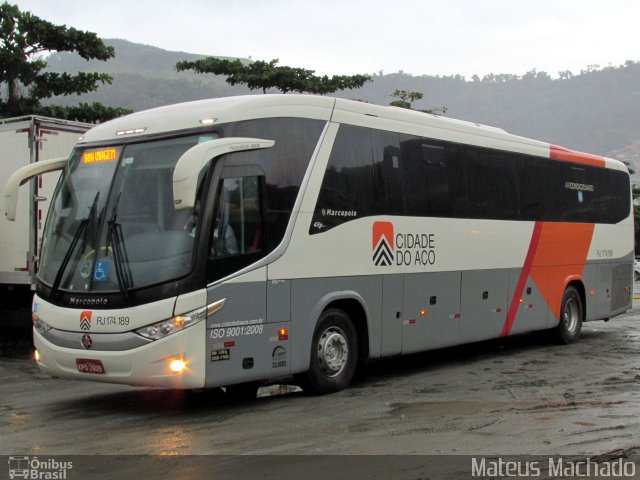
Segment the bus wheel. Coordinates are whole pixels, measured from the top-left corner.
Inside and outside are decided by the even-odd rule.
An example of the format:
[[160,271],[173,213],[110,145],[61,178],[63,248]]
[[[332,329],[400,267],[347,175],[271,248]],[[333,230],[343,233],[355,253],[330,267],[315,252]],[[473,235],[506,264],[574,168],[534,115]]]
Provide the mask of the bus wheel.
[[335,392],[346,388],[350,383],[356,370],[358,355],[358,344],[356,332],[350,317],[342,310],[333,308],[324,311],[321,315],[313,337],[309,371],[301,383],[303,388],[307,392],[315,394],[323,394]]
[[583,306],[581,298],[577,290],[570,285],[565,291],[561,304],[559,324],[554,330],[555,335],[555,339],[558,343],[565,344],[573,343],[579,339],[582,327],[583,315]]

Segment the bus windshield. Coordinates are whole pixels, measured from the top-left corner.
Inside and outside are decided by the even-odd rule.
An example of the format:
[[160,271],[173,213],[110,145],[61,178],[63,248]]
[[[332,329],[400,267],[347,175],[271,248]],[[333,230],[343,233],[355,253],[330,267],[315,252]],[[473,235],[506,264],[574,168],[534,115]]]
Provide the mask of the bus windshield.
[[173,206],[172,175],[176,162],[185,151],[198,143],[214,139],[215,135],[207,134],[121,146],[78,149],[74,153],[56,191],[43,237],[43,255],[38,276],[41,281],[53,289],[71,292],[96,292],[119,291],[126,294],[132,289],[168,281],[188,274],[191,270],[195,232],[193,211],[176,211]]

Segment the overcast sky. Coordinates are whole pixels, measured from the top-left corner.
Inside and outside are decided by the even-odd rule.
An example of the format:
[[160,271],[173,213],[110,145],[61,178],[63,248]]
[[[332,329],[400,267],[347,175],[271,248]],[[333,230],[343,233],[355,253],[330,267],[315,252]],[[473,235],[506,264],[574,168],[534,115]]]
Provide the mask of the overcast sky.
[[470,78],[473,74],[508,73],[521,75],[534,68],[545,71],[555,77],[558,71],[569,70],[576,73],[590,65],[619,65],[628,60],[640,60],[640,0],[252,0],[13,0],[20,8],[52,22],[95,32],[102,38],[120,38],[169,50],[210,55],[251,57],[255,60],[280,59],[280,64],[311,69],[320,74],[391,73],[402,71],[415,75],[449,75],[458,73]]

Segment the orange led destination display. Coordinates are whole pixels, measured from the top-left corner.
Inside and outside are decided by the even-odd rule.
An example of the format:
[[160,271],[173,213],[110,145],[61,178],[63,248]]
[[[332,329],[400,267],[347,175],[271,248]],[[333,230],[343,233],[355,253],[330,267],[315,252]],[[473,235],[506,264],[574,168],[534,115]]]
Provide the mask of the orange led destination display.
[[118,158],[118,149],[114,148],[106,148],[108,149],[103,149],[83,152],[82,160],[84,164],[91,164],[95,163],[113,161]]

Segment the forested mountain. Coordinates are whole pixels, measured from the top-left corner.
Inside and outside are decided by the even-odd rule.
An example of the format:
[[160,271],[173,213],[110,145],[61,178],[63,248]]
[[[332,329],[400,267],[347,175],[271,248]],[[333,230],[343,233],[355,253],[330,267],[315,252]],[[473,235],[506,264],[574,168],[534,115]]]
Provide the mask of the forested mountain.
[[[358,90],[342,92],[339,96],[385,105],[390,103],[392,93],[398,89],[423,93],[425,98],[412,106],[420,109],[446,106],[447,116],[500,127],[512,133],[598,154],[613,156],[635,162],[640,159],[640,62],[628,62],[623,66],[601,68],[594,66],[578,73],[562,72],[559,78],[553,78],[545,72],[531,71],[523,76],[507,75],[488,75],[481,79],[475,76],[471,80],[460,76],[415,76],[402,73],[385,74],[381,72],[374,74],[373,80]],[[55,98],[53,102],[63,104],[75,104],[81,101],[98,101],[110,106],[120,106],[138,110],[174,103],[205,98],[254,93],[243,87],[230,87],[223,78],[175,71],[174,66],[179,60],[193,60],[204,56],[166,50],[121,40],[104,40],[116,48],[116,58],[106,62],[88,62],[73,54],[54,54],[47,59],[50,70],[67,72],[88,71],[106,72],[114,77],[113,84],[101,87],[97,93],[76,97]],[[291,65],[295,67],[313,68],[311,62],[307,65]]]

